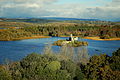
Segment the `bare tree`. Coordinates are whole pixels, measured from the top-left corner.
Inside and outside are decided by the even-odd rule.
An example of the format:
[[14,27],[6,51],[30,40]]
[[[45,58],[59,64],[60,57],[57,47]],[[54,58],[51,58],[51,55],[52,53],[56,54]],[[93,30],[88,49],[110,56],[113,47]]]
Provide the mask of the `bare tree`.
[[87,52],[87,47],[83,46],[82,47],[78,47],[75,55],[74,60],[75,61],[78,63],[82,63],[86,64],[88,62],[89,58],[88,51]]
[[43,54],[52,54],[53,53],[52,49],[52,45],[48,44],[49,45],[46,45],[44,49]]

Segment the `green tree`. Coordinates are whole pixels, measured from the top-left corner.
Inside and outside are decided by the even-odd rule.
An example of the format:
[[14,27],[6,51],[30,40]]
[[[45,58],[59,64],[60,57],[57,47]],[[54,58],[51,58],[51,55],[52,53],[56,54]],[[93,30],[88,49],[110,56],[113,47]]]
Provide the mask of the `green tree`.
[[2,66],[0,66],[0,80],[12,80],[12,77],[9,71],[7,70]]
[[46,67],[47,68],[50,70],[55,71],[60,69],[61,67],[61,65],[59,61],[53,61],[49,63]]
[[109,65],[109,59],[110,57],[104,54],[103,54],[99,56],[93,56],[90,58],[90,62],[86,65],[85,72],[83,73],[85,73],[87,78],[90,79],[95,79],[95,80],[103,78],[99,75],[101,75],[101,71],[99,71],[107,65]]
[[111,58],[110,64],[111,63],[110,65],[112,69],[112,70],[116,70],[120,71],[120,48],[115,52],[114,52],[112,57]]

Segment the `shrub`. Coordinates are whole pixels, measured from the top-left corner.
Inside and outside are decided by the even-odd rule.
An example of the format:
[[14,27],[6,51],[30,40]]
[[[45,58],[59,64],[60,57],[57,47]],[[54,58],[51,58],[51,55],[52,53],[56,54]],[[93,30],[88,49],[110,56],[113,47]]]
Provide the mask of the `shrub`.
[[46,67],[47,68],[50,70],[55,71],[60,69],[61,67],[60,62],[58,61],[53,61],[49,63]]

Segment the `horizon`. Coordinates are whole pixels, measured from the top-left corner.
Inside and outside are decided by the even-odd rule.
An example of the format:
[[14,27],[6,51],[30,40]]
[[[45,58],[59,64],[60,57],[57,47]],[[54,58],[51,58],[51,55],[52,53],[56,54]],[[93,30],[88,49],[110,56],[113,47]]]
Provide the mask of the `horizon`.
[[63,18],[69,18],[86,19],[96,19],[106,21],[120,21],[120,15],[119,17],[120,10],[119,12],[120,6],[120,0],[85,0],[87,1],[79,0],[61,0],[36,0],[38,1],[30,0],[8,0],[10,1],[4,0],[0,0],[0,17],[9,18],[37,18],[46,17]]
[[64,20],[62,21],[67,20],[72,20],[85,21],[100,21],[113,22],[120,22],[118,19],[117,21],[111,20],[102,20],[98,19],[86,18],[77,18],[63,17],[36,17],[38,18],[34,17],[25,17],[21,18],[23,17],[10,18],[4,17],[0,17],[0,19],[39,19],[52,20],[58,20],[59,21]]

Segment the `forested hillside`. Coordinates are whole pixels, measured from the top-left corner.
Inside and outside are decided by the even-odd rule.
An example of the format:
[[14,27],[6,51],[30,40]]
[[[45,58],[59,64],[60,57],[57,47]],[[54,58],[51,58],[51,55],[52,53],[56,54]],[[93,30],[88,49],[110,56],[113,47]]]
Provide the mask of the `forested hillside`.
[[[59,36],[57,37],[65,36],[69,36],[70,34],[74,34],[72,35],[81,37],[90,36],[98,36],[102,39],[116,38],[120,37],[120,25],[116,24],[112,25],[114,24],[99,24],[83,23],[85,24],[81,23],[60,22],[46,23],[41,24],[35,23],[18,22],[2,22],[1,20],[0,25],[0,40],[13,40],[17,38],[31,37],[34,36]],[[97,21],[96,23],[98,23]]]

